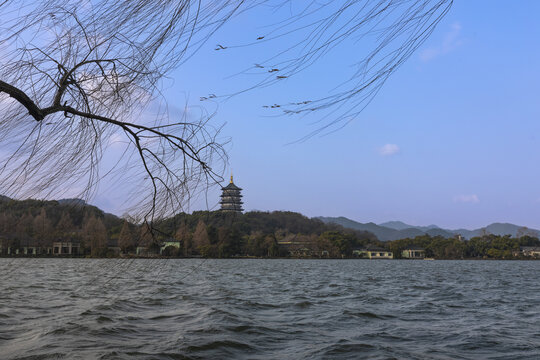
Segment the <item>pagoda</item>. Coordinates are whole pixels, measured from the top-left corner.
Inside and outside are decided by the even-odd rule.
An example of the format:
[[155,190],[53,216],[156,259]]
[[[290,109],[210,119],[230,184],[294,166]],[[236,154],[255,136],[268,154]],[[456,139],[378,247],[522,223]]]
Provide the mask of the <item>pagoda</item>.
[[233,177],[231,174],[230,183],[226,187],[222,187],[222,193],[220,202],[222,211],[231,212],[242,212],[243,210],[242,206],[243,202],[242,201],[241,188],[237,187],[233,182]]

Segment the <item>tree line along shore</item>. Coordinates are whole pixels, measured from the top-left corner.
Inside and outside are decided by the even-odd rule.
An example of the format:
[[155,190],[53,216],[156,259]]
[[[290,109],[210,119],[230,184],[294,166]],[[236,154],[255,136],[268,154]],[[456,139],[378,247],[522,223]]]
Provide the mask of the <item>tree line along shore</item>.
[[450,238],[426,235],[386,242],[379,241],[374,234],[345,228],[335,224],[326,224],[317,219],[310,219],[298,213],[281,211],[263,212],[230,213],[218,211],[197,211],[190,214],[182,213],[170,218],[157,221],[149,226],[115,216],[78,200],[43,201],[35,200],[14,200],[2,196],[0,200],[0,256],[100,257],[201,257],[220,258],[243,257],[342,258],[398,259],[402,258],[465,259],[529,259],[540,258],[540,239],[530,236],[515,237],[487,234],[466,240],[457,236]]

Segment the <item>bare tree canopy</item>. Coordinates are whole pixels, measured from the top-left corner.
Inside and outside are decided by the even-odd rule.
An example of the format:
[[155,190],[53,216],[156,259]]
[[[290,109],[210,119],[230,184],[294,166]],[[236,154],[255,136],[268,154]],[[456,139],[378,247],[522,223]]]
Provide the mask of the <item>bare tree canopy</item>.
[[[236,14],[262,6],[276,8],[291,6],[290,17],[273,19],[269,33],[255,37],[252,44],[218,44],[214,50],[229,51],[239,46],[260,46],[272,42],[287,44],[285,48],[270,58],[256,63],[253,68],[262,77],[252,87],[267,86],[301,72],[350,37],[374,36],[371,49],[355,52],[352,59],[357,65],[351,77],[343,81],[342,90],[328,96],[275,106],[289,115],[323,111],[327,121],[320,130],[349,121],[370,101],[386,80],[423,42],[452,5],[452,0],[363,0],[308,2],[293,7],[289,1],[204,1],[182,0],[170,1],[122,0],[83,1],[61,0],[7,0],[0,3],[0,192],[14,196],[58,197],[72,188],[89,197],[105,175],[115,179],[119,185],[133,189],[130,204],[136,204],[140,214],[147,220],[169,215],[185,207],[193,192],[219,182],[226,162],[223,139],[219,137],[219,129],[208,123],[212,116],[202,111],[198,121],[186,115],[179,118],[170,117],[160,90],[161,80],[190,57],[225,23]],[[121,155],[110,168],[102,166],[103,154],[115,141],[122,144]]]

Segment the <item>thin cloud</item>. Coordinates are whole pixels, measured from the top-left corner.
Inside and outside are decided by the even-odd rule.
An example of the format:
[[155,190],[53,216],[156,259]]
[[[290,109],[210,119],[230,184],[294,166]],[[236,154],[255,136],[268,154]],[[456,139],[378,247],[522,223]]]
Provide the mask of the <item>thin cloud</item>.
[[380,148],[379,151],[380,155],[383,156],[390,156],[396,154],[400,152],[400,149],[398,145],[394,144],[386,144]]
[[129,139],[124,135],[120,133],[116,132],[110,136],[108,140],[108,144],[109,146],[118,147],[125,147],[125,145],[129,143]]
[[480,201],[477,195],[476,194],[472,194],[470,195],[460,195],[454,196],[454,202],[459,203],[477,203]]
[[462,45],[463,41],[460,36],[462,28],[460,23],[454,23],[449,31],[445,35],[442,43],[438,46],[430,48],[425,49],[419,53],[420,58],[423,62],[427,62],[432,60],[439,56],[447,54],[451,52],[457,48]]

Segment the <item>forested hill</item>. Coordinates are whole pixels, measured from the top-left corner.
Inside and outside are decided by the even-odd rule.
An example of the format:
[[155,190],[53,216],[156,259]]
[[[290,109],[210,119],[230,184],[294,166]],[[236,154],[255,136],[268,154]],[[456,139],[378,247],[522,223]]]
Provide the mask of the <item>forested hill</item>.
[[[340,231],[354,236],[360,239],[377,240],[374,235],[366,231],[347,229],[337,224],[326,224],[318,219],[311,219],[299,213],[283,211],[266,212],[228,213],[217,211],[196,211],[191,214],[182,213],[170,218],[155,223],[156,236],[161,238],[174,237],[181,226],[190,232],[194,232],[200,221],[207,226],[215,228],[230,227],[242,235],[248,235],[255,232],[280,236],[280,234],[319,235],[328,231]],[[52,233],[66,230],[70,233],[76,233],[82,229],[88,219],[93,217],[103,222],[110,236],[114,238],[120,231],[121,227],[125,220],[111,214],[106,213],[97,207],[87,204],[83,199],[66,199],[47,201],[30,199],[26,200],[15,200],[0,195],[0,235],[16,235],[17,231],[29,235],[37,231],[39,221],[45,221],[47,229]],[[58,226],[65,227],[57,230]],[[137,224],[130,224],[136,228]],[[60,221],[63,216],[65,221]]]
[[343,252],[348,253],[355,247],[377,242],[377,238],[369,232],[347,229],[335,224],[326,224],[317,219],[310,219],[298,213],[281,211],[273,212],[226,213],[219,211],[198,211],[191,214],[184,213],[154,223],[151,236],[145,226],[131,223],[114,215],[108,214],[97,208],[77,199],[54,201],[24,200],[20,201],[2,197],[0,201],[0,241],[3,247],[21,248],[27,246],[50,247],[54,241],[78,241],[81,245],[82,253],[98,256],[105,256],[112,247],[121,248],[122,253],[131,253],[138,247],[160,246],[164,241],[178,240],[182,243],[181,250],[185,256],[197,255],[223,257],[238,255],[271,256],[278,256],[278,242],[292,242],[296,244],[312,244],[332,250],[339,254]]
[[[402,250],[410,246],[417,246],[425,249],[425,256],[441,259],[482,258],[496,258],[513,259],[521,257],[532,258],[520,248],[540,246],[538,238],[526,235],[516,237],[485,234],[464,242],[454,235],[449,237],[428,234],[418,235],[414,233],[401,239],[382,243],[372,232],[348,229],[336,224],[308,218],[298,213],[281,211],[271,212],[226,213],[219,211],[198,211],[191,214],[182,214],[154,223],[151,234],[146,226],[132,223],[103,211],[80,200],[72,199],[58,201],[16,200],[0,197],[0,256],[26,255],[29,248],[33,248],[31,255],[51,255],[51,247],[58,247],[58,242],[77,244],[77,256],[139,256],[141,248],[145,255],[221,257],[251,256],[262,257],[290,256],[297,257],[328,257],[333,258],[352,257],[354,249],[375,245],[392,251],[395,259],[401,257]],[[402,230],[386,228],[395,231],[408,231],[408,227]],[[402,224],[388,224],[402,227]],[[427,231],[439,229],[430,227]],[[375,228],[369,223],[369,229]]]
[[114,234],[119,232],[124,221],[114,215],[105,213],[97,207],[86,204],[82,199],[68,199],[56,201],[46,201],[30,199],[26,200],[14,200],[1,195],[0,200],[0,237],[14,242],[31,244],[35,240],[44,245],[56,240],[61,240],[81,237],[84,230],[91,233],[98,228],[107,230],[107,238],[114,237]]
[[195,234],[202,223],[211,233],[226,229],[233,232],[233,236],[247,239],[251,237],[262,237],[269,236],[277,241],[282,240],[288,236],[293,235],[300,237],[317,237],[324,233],[333,232],[338,232],[348,236],[353,242],[353,246],[377,241],[376,236],[366,231],[360,231],[352,229],[348,229],[336,224],[327,224],[317,219],[311,219],[298,213],[285,211],[263,212],[256,211],[244,213],[235,213],[216,211],[197,211],[190,214],[179,214],[156,224],[156,228],[163,234],[173,234],[177,238],[181,236],[178,232],[186,232]]
[[309,218],[299,213],[284,211],[265,212],[255,211],[243,213],[236,213],[217,211],[196,211],[191,214],[182,213],[160,222],[156,223],[156,228],[164,234],[174,234],[176,230],[182,226],[187,230],[193,232],[201,221],[207,226],[218,228],[227,227],[233,228],[240,233],[245,235],[250,233],[259,232],[265,234],[284,234],[319,235],[328,231],[341,231],[345,233],[351,234],[363,239],[378,240],[374,235],[366,231],[361,231],[353,229],[346,229],[338,224],[326,224],[319,219]]
[[[123,220],[114,215],[106,213],[94,206],[87,204],[84,200],[78,199],[65,199],[48,201],[31,199],[23,200],[14,200],[4,196],[0,196],[0,231],[5,230],[9,232],[9,229],[5,229],[1,226],[14,225],[9,228],[15,232],[18,225],[21,231],[26,224],[31,229],[29,223],[42,215],[48,226],[50,225],[52,231],[58,225],[69,225],[71,231],[83,226],[85,218],[95,217],[101,219],[108,228],[114,228],[115,226],[122,225]],[[63,216],[69,218],[69,224],[65,224],[59,223]]]
[[218,211],[199,211],[191,214],[181,214],[154,225],[162,235],[174,234],[174,238],[182,241],[182,250],[186,256],[199,254],[203,256],[216,257],[225,257],[237,255],[262,256],[287,256],[292,248],[305,248],[314,249],[318,252],[327,252],[331,257],[350,256],[353,248],[378,243],[377,238],[369,232],[347,229],[335,224],[324,224],[321,220],[308,218],[298,213],[281,211],[265,212],[230,213]]

